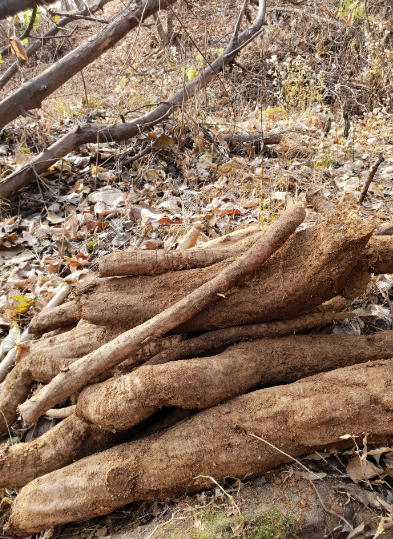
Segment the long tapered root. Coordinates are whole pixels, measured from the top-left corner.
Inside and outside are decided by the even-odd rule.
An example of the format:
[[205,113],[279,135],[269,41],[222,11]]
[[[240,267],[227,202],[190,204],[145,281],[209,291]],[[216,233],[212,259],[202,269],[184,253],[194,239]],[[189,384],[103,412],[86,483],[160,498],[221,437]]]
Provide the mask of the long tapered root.
[[[173,332],[184,333],[216,329],[238,325],[293,318],[306,313],[345,290],[347,280],[353,268],[361,258],[374,228],[370,221],[362,222],[356,214],[344,210],[340,210],[318,225],[298,232],[251,276],[245,278],[228,293],[221,296],[214,302],[180,326],[173,328]],[[119,279],[98,280],[77,297],[73,309],[80,312],[80,317],[97,325],[111,326],[114,322],[125,330],[136,326],[155,316],[213,278],[229,264],[225,260],[210,267],[170,272],[157,276],[126,277]],[[37,318],[37,326],[46,331],[57,328],[56,319],[42,312]]]
[[215,356],[161,365],[143,366],[132,373],[119,377],[112,378],[100,384],[92,385],[83,390],[78,400],[76,412],[79,416],[110,431],[125,430],[137,424],[163,406],[175,406],[187,409],[201,409],[210,407],[241,394],[258,385],[277,385],[294,381],[306,376],[347,365],[378,359],[391,358],[393,347],[393,331],[387,331],[373,336],[319,335],[305,336],[292,336],[279,339],[266,339],[238,344]]

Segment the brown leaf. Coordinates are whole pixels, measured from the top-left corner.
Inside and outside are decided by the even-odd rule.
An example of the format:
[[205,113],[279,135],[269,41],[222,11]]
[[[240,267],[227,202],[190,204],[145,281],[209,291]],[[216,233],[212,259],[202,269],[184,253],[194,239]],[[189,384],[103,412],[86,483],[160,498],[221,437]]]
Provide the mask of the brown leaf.
[[153,142],[153,147],[157,149],[168,149],[173,147],[175,143],[174,142],[172,138],[163,133],[155,140],[154,144]]
[[349,477],[355,482],[369,479],[383,473],[383,469],[378,467],[371,462],[365,459],[363,460],[358,457],[355,457],[350,460],[346,470]]
[[24,47],[24,45],[20,39],[15,36],[14,36],[10,38],[10,42],[12,54],[13,54],[26,61],[28,60],[28,57]]
[[243,518],[240,523],[234,528],[232,528],[233,535],[236,537],[240,537],[243,532],[244,526],[244,524],[245,522]]

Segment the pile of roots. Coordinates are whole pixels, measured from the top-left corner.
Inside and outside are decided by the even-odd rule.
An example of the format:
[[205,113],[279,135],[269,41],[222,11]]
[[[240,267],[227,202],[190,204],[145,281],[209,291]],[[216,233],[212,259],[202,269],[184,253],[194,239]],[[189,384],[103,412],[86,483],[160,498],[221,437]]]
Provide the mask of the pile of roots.
[[13,505],[7,528],[8,532],[23,537],[55,525],[98,516],[136,500],[154,500],[211,487],[211,478],[220,483],[228,476],[242,478],[260,474],[294,457],[344,442],[339,437],[349,432],[355,436],[367,433],[369,442],[386,443],[393,441],[392,414],[393,330],[368,336],[304,333],[351,316],[345,309],[349,301],[364,291],[372,273],[393,273],[393,238],[377,233],[373,221],[360,219],[357,208],[339,206],[335,209],[318,204],[326,214],[316,225],[300,228],[306,213],[304,205],[291,206],[267,229],[250,228],[184,251],[127,251],[106,256],[100,262],[100,276],[92,276],[75,290],[73,300],[40,314],[32,321],[30,332],[41,335],[7,375],[0,397],[0,430],[6,432],[20,414],[26,425],[36,422],[43,414],[65,418],[35,441],[5,447],[0,454],[0,487],[21,489]]

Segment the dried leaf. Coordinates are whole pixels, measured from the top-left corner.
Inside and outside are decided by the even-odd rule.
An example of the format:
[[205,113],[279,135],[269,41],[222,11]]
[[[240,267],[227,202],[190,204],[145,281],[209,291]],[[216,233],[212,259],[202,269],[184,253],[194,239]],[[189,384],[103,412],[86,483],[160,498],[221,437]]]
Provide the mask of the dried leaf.
[[170,137],[163,133],[153,142],[153,147],[157,149],[167,149],[171,148],[175,145],[174,140]]
[[23,43],[20,39],[15,36],[14,36],[10,38],[10,42],[12,54],[13,54],[22,59],[26,61],[28,60],[28,57]]
[[245,522],[243,518],[240,523],[234,528],[232,528],[233,535],[236,537],[240,537],[242,535],[244,527]]
[[21,295],[15,295],[17,296],[12,296],[11,300],[12,299],[15,300],[18,304],[18,306],[15,311],[15,314],[25,314],[34,303],[34,299]]
[[65,218],[62,217],[56,214],[52,211],[51,210],[47,210],[47,217],[48,221],[54,224],[57,224],[65,221]]
[[350,461],[346,469],[348,476],[355,482],[369,479],[383,473],[383,469],[378,467],[371,462],[367,460],[362,460],[358,457],[353,457]]
[[163,217],[156,222],[161,225],[169,225],[182,224],[182,221],[173,221],[169,218],[167,217]]

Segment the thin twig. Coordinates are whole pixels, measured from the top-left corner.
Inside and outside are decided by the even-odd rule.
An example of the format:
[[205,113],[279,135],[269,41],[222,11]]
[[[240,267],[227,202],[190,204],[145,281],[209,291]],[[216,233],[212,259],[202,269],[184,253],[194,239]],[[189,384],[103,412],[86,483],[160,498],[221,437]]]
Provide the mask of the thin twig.
[[251,71],[238,62],[239,61],[234,60],[232,63],[236,66],[240,68],[243,72],[261,80],[263,80],[263,76],[260,75]]
[[289,454],[280,449],[276,446],[265,439],[252,433],[247,433],[248,435],[253,437],[263,442],[269,446],[298,464],[299,465],[308,473],[315,475],[315,478],[320,480],[321,479],[319,475],[309,469],[304,465],[297,459]]
[[232,39],[233,43],[236,43],[240,30],[241,24],[241,22],[246,12],[246,10],[248,6],[249,0],[244,0],[242,8],[239,14],[238,19],[236,23]]
[[147,155],[152,152],[153,148],[153,145],[149,145],[137,154],[129,158],[127,161],[129,163],[133,162],[138,160],[144,156]]
[[348,525],[352,531],[353,527],[350,522],[345,519],[346,518],[342,516],[333,510],[329,510],[325,505],[316,487],[313,483],[312,481],[309,481],[315,492],[319,500],[321,505],[325,512],[332,515],[337,517],[339,520],[343,522]]
[[93,17],[86,15],[82,15],[78,13],[67,13],[67,14],[50,10],[49,13],[54,16],[65,17],[66,17],[73,20],[84,20],[101,23],[102,24],[110,24],[110,21]]
[[233,496],[226,492],[225,490],[213,477],[205,475],[197,475],[195,479],[201,478],[210,480],[222,491],[225,496],[227,496],[230,501],[231,504],[235,507],[238,512],[239,515],[241,515],[241,512],[239,508],[235,502]]

